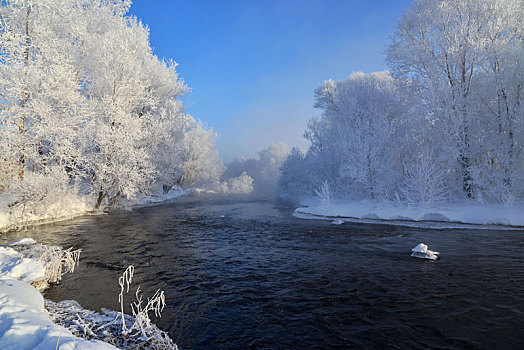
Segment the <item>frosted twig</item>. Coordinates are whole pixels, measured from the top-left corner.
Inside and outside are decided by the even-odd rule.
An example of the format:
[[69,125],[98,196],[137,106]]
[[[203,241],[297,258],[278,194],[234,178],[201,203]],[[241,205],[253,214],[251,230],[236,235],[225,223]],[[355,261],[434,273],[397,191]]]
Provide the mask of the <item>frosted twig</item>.
[[134,266],[130,265],[124,272],[122,276],[119,279],[119,284],[121,288],[121,290],[119,296],[119,300],[121,307],[122,329],[123,334],[126,335],[128,332],[125,322],[124,313],[124,307],[123,300],[124,288],[126,289],[126,293],[130,292],[129,291],[130,284],[132,281],[133,276],[134,272]]

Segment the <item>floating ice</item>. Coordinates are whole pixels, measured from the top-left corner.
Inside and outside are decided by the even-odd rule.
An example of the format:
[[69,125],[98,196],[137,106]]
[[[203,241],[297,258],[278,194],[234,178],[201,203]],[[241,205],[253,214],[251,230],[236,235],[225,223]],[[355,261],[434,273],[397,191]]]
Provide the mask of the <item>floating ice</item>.
[[437,260],[438,258],[439,252],[428,250],[428,246],[422,243],[421,243],[416,246],[416,247],[412,249],[412,253],[411,255],[412,257],[429,259],[433,260]]
[[340,225],[344,223],[344,221],[340,219],[337,219],[333,221],[332,224],[336,225]]

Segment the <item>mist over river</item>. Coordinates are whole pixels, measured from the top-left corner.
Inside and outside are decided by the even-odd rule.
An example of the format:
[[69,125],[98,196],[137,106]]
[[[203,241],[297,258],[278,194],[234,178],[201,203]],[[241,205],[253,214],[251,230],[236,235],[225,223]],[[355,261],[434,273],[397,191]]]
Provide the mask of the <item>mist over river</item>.
[[[275,349],[321,348],[524,348],[524,232],[513,230],[437,230],[363,224],[332,225],[329,221],[302,220],[292,217],[294,207],[274,200],[252,197],[216,197],[198,196],[185,198],[161,205],[82,218],[5,234],[0,237],[1,244],[29,236],[44,244],[55,244],[82,249],[80,264],[75,273],[64,276],[62,284],[53,286],[45,292],[45,297],[57,301],[73,298],[86,308],[96,310],[103,308],[118,309],[118,278],[128,265],[135,265],[134,286],[140,285],[145,297],[152,296],[157,289],[165,290],[167,305],[160,319],[155,320],[159,327],[167,331],[180,348]],[[422,242],[441,253],[441,260],[434,261],[410,258],[410,249]],[[127,305],[135,298],[131,292],[126,299]]]

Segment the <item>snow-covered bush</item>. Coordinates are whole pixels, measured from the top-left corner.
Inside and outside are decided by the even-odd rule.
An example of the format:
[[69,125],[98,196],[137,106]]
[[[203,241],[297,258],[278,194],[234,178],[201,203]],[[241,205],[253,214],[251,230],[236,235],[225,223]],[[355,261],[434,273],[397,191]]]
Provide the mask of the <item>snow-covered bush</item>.
[[447,169],[445,163],[439,160],[435,155],[433,151],[426,150],[407,166],[406,172],[400,190],[404,198],[411,204],[422,204],[428,207],[436,205],[443,202],[448,199],[449,190],[446,185],[447,175]]
[[231,178],[227,180],[228,188],[228,194],[248,194],[253,192],[254,188],[253,183],[253,179],[244,171],[241,175],[235,178]]
[[320,201],[320,205],[325,206],[332,204],[333,199],[332,197],[332,193],[328,181],[323,181],[322,185],[316,190],[315,189],[316,198]]
[[253,180],[254,191],[259,193],[272,194],[276,189],[278,179],[280,175],[282,163],[285,161],[289,153],[289,148],[284,142],[278,142],[270,145],[268,148],[259,151],[256,158],[248,158],[238,157],[228,164],[224,173],[224,178],[231,178],[240,176],[245,171]]
[[81,251],[80,249],[74,250],[72,247],[64,250],[62,247],[37,244],[33,244],[34,241],[29,240],[29,243],[22,241],[18,245],[17,242],[10,245],[26,259],[33,259],[43,266],[45,271],[44,276],[41,280],[31,282],[32,285],[39,290],[43,290],[47,288],[49,283],[53,284],[60,283],[63,275],[67,273],[73,273],[78,264]]

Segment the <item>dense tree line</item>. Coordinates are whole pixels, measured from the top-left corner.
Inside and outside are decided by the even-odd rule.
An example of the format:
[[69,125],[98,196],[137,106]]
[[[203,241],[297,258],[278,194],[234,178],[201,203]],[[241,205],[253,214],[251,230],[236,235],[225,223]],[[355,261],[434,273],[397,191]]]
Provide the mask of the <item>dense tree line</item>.
[[284,194],[297,197],[311,195],[326,181],[333,193],[346,198],[379,200],[388,199],[430,205],[443,201],[470,199],[481,201],[500,201],[510,205],[524,197],[524,104],[524,0],[415,0],[398,23],[387,52],[387,61],[390,71],[367,74],[355,72],[345,81],[327,81],[315,90],[315,107],[321,111],[321,118],[309,122],[304,136],[312,143],[305,154],[294,148],[282,168],[280,187]]
[[220,179],[223,167],[214,149],[215,133],[186,113],[180,99],[189,89],[177,75],[175,62],[159,59],[149,45],[149,29],[134,17],[127,15],[131,2],[127,0],[10,0],[1,2],[0,11],[0,189],[4,196],[12,195],[14,204],[22,191],[31,196],[45,196],[50,190],[77,191],[92,198],[94,207],[112,206],[122,198],[132,198],[149,193],[153,186],[163,185],[167,189],[174,185],[191,186],[200,181]]

